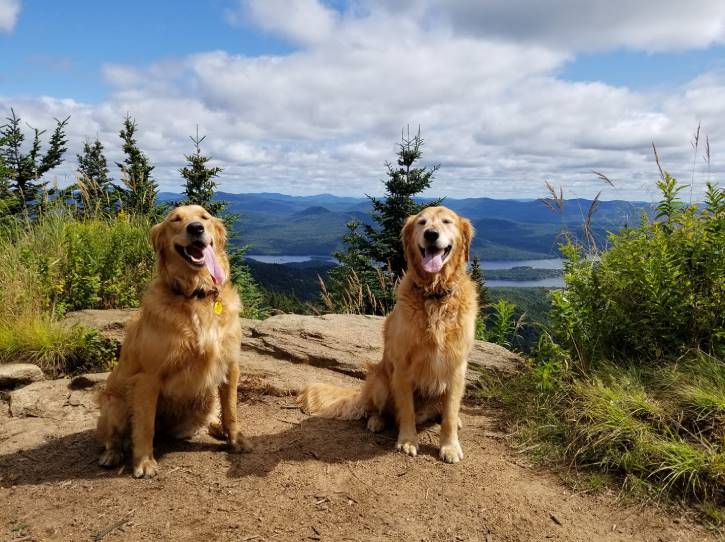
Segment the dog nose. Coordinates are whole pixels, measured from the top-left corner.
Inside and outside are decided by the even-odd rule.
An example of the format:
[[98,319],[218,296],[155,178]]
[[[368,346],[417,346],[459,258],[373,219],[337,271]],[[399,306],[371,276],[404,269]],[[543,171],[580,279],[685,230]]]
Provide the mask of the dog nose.
[[198,236],[204,233],[204,227],[202,223],[198,222],[193,222],[189,224],[188,224],[186,229],[189,234]]
[[424,236],[425,240],[431,242],[435,242],[439,237],[439,233],[437,230],[429,229],[424,232]]

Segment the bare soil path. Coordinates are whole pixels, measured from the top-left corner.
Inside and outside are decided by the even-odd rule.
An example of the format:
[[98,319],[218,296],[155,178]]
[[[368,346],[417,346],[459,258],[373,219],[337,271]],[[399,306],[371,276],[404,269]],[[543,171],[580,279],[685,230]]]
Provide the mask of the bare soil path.
[[[419,456],[413,459],[395,452],[393,432],[374,435],[365,430],[363,422],[342,422],[307,417],[296,408],[292,394],[308,381],[321,381],[345,386],[359,386],[365,362],[380,359],[380,318],[346,316],[302,317],[285,315],[258,322],[245,322],[239,417],[255,448],[250,454],[230,455],[224,445],[201,433],[188,442],[158,441],[155,448],[161,475],[149,481],[132,479],[129,466],[108,472],[96,465],[98,450],[93,433],[98,412],[93,397],[106,376],[97,374],[72,382],[67,380],[39,381],[0,397],[0,541],[296,541],[300,540],[345,541],[396,540],[405,541],[622,541],[663,542],[715,540],[715,536],[687,519],[651,507],[624,505],[612,495],[577,494],[563,486],[555,475],[526,465],[525,458],[512,452],[496,428],[496,413],[469,405],[462,410],[464,460],[458,465],[447,465],[437,459],[437,425],[422,429]],[[475,371],[516,371],[516,356],[497,346],[478,341],[470,360]],[[120,339],[128,311],[85,311],[73,317]]]
[[620,505],[611,497],[578,495],[563,487],[554,477],[527,467],[507,447],[486,413],[468,407],[464,413],[462,440],[467,457],[455,467],[441,462],[436,458],[437,425],[422,433],[422,454],[414,460],[393,451],[393,433],[372,435],[359,423],[311,419],[292,407],[292,398],[254,394],[240,405],[240,414],[256,449],[249,454],[234,455],[203,433],[188,442],[159,442],[157,448],[162,473],[155,480],[133,480],[127,467],[120,471],[105,471],[96,465],[97,450],[90,417],[69,433],[31,448],[6,452],[0,443],[0,540],[331,540],[447,540],[513,541],[546,540],[596,541],[600,540],[675,541],[707,540],[711,537],[699,527],[651,508],[633,508]]

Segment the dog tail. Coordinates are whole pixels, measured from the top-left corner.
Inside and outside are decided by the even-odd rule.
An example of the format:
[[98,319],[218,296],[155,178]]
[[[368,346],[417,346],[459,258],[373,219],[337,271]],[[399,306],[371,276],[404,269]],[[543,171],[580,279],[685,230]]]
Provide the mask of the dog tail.
[[357,420],[366,417],[366,400],[361,389],[353,389],[318,383],[306,386],[298,397],[298,402],[304,411],[310,414],[328,418],[348,420]]

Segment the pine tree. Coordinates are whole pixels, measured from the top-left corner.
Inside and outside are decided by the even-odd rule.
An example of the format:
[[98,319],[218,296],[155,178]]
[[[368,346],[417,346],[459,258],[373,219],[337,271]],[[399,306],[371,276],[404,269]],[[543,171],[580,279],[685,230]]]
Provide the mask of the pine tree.
[[110,173],[107,165],[107,161],[103,153],[104,147],[97,138],[92,144],[86,141],[83,147],[83,154],[77,154],[78,166],[78,174],[83,178],[91,181],[100,188],[108,186],[111,182]]
[[210,158],[202,154],[200,146],[206,136],[199,137],[197,125],[196,137],[189,136],[195,147],[194,154],[186,155],[187,165],[178,171],[185,180],[184,194],[187,200],[183,203],[200,205],[216,216],[221,216],[226,204],[225,202],[212,200],[217,183],[213,180],[222,173],[223,169],[219,167],[209,167]]
[[44,134],[45,130],[32,129],[34,133],[32,145],[28,152],[23,152],[23,144],[25,140],[25,135],[20,128],[20,119],[11,108],[11,116],[6,118],[8,122],[0,128],[0,155],[4,163],[5,173],[10,192],[18,202],[14,212],[29,211],[37,208],[41,202],[41,196],[46,189],[48,183],[41,181],[42,176],[62,163],[67,141],[65,130],[70,117],[60,120],[56,119],[56,126],[49,140],[47,151],[42,155],[40,138]]
[[425,204],[416,203],[414,196],[429,188],[438,167],[413,167],[422,156],[423,141],[419,132],[411,139],[409,129],[407,135],[402,134],[397,155],[397,166],[386,163],[388,178],[385,182],[385,197],[381,199],[370,197],[373,209],[371,215],[377,226],[365,224],[362,233],[359,229],[360,224],[355,222],[348,224],[348,231],[343,238],[345,250],[335,255],[340,265],[330,273],[330,289],[325,300],[326,304],[351,312],[385,314],[393,307],[394,286],[405,270],[405,257],[400,237],[401,230],[408,216],[416,214],[425,207],[440,204],[440,200]]
[[[10,186],[10,170],[6,167],[4,159],[2,155],[0,155],[0,226],[11,214],[16,205],[16,199],[12,196]],[[0,148],[3,147],[5,140],[4,138],[0,138]]]
[[81,213],[87,216],[99,212],[113,214],[117,210],[119,193],[117,187],[113,185],[106,159],[103,152],[104,148],[101,142],[97,139],[92,143],[84,142],[82,154],[77,154],[79,183],[76,187],[76,199],[80,206]]
[[124,162],[116,164],[121,170],[123,181],[127,188],[123,195],[123,205],[125,209],[134,214],[149,216],[157,214],[156,199],[158,191],[158,186],[151,176],[151,171],[155,168],[149,164],[147,156],[139,149],[135,136],[137,125],[134,118],[128,114],[124,120],[123,127],[119,134],[123,142],[122,149],[126,156]]
[[385,281],[391,279],[383,271],[375,266],[367,251],[368,245],[364,236],[359,232],[360,222],[353,220],[347,223],[347,232],[342,238],[344,249],[335,253],[335,257],[338,261],[338,265],[331,269],[328,274],[329,290],[325,295],[323,291],[323,300],[330,310],[366,314],[385,314],[391,310],[394,303],[392,285]]
[[475,254],[472,259],[471,265],[469,273],[471,278],[476,285],[479,298],[479,306],[484,308],[487,304],[487,291],[483,271],[480,265],[480,258]]
[[423,140],[420,135],[420,131],[411,139],[409,128],[407,135],[401,135],[401,141],[397,155],[397,167],[387,161],[386,165],[388,178],[385,182],[385,197],[381,199],[370,197],[373,209],[372,217],[379,227],[364,225],[368,243],[367,253],[371,258],[389,268],[395,277],[401,277],[405,268],[405,257],[400,237],[400,233],[407,217],[419,213],[424,207],[440,204],[440,200],[426,204],[418,204],[413,197],[429,188],[438,166],[418,168],[413,166],[422,156]]

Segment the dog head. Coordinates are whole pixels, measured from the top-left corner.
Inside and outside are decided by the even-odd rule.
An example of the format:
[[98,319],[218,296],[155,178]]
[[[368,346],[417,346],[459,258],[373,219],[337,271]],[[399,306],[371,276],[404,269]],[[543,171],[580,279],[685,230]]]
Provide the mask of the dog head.
[[413,270],[420,278],[432,280],[440,277],[449,277],[466,269],[473,233],[473,228],[469,220],[461,217],[446,207],[436,206],[426,208],[416,215],[409,217],[404,225],[401,236],[409,272]]
[[201,287],[205,284],[222,285],[229,274],[229,264],[224,250],[226,242],[226,230],[221,220],[214,217],[202,207],[197,205],[179,206],[171,211],[164,220],[151,229],[151,239],[157,258],[157,267],[160,274],[180,284],[190,287]]

